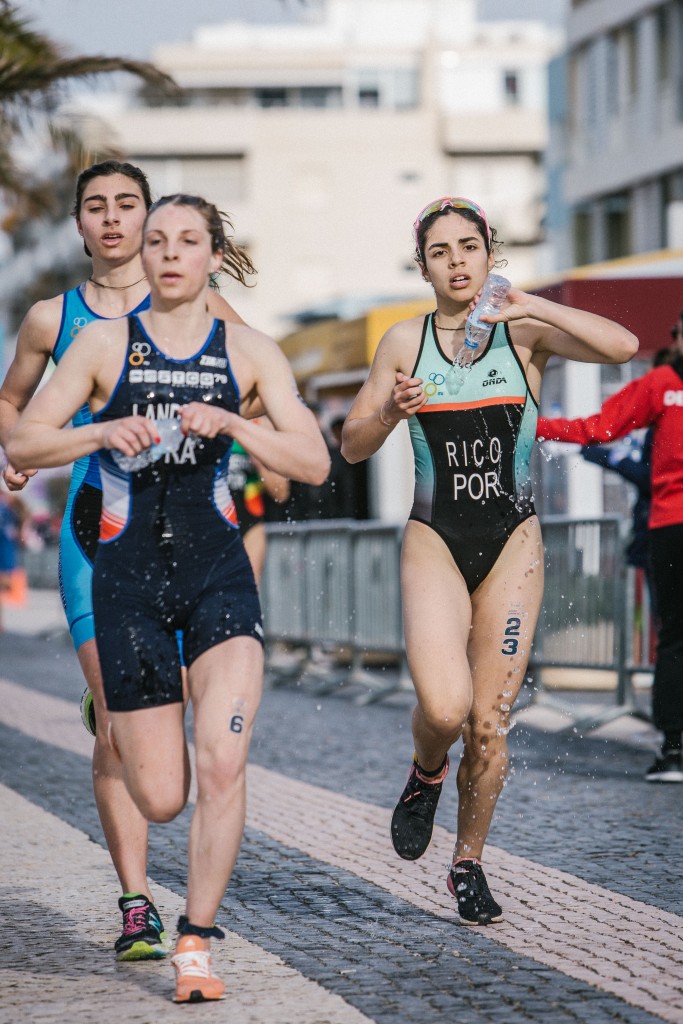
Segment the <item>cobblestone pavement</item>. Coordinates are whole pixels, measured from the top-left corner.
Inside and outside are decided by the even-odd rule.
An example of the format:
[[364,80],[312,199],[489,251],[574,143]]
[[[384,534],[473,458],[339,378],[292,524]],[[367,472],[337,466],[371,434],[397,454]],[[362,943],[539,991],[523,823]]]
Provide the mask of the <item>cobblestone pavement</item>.
[[[505,922],[488,928],[460,927],[444,882],[453,842],[455,782],[449,777],[438,812],[435,839],[425,857],[413,864],[397,860],[387,839],[391,809],[405,780],[410,758],[410,700],[404,694],[372,707],[358,707],[344,691],[321,698],[306,689],[267,689],[257,724],[249,772],[248,826],[238,865],[218,920],[227,930],[226,942],[213,944],[217,972],[227,982],[228,998],[219,1004],[177,1008],[169,1001],[173,975],[169,963],[117,964],[111,952],[119,921],[115,875],[103,844],[90,786],[91,740],[79,721],[80,671],[68,641],[56,630],[41,636],[26,630],[0,635],[0,853],[1,859],[0,1022],[84,1022],[205,1020],[287,1024],[390,1024],[485,1024],[683,1021],[682,786],[649,786],[641,780],[654,738],[641,725],[622,726],[620,739],[550,733],[520,726],[511,733],[513,773],[499,805],[486,857],[488,881],[505,909]],[[155,900],[170,928],[182,907],[189,808],[173,823],[151,828],[150,870]]]

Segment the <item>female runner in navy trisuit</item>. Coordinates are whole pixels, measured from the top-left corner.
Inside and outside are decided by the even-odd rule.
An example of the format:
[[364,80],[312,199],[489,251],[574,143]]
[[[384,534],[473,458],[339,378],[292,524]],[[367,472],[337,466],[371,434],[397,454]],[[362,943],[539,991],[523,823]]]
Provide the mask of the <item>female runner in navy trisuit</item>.
[[[142,226],[152,201],[149,184],[143,171],[133,164],[109,160],[86,167],[77,178],[73,214],[87,254],[92,260],[92,273],[87,280],[64,294],[33,304],[19,331],[15,355],[0,391],[0,444],[5,445],[22,411],[35,392],[51,359],[57,364],[85,326],[95,320],[109,320],[149,308],[149,285],[141,262]],[[75,461],[60,536],[60,591],[72,639],[92,698],[91,712],[84,721],[98,724],[93,752],[93,788],[105,839],[121,885],[122,932],[115,942],[116,959],[133,960],[163,957],[167,953],[162,922],[151,899],[147,870],[147,824],[128,794],[121,773],[120,760],[109,744],[107,715],[93,620],[91,588],[93,561],[97,547],[102,501],[98,456],[94,453]],[[244,323],[218,292],[211,291],[207,300],[212,314],[230,322]],[[17,472],[10,462],[2,473],[9,490],[21,490],[35,471]],[[230,275],[243,283],[253,268],[248,258],[240,258],[230,267]],[[74,425],[91,422],[87,405],[74,416]]]
[[[9,457],[17,468],[60,465],[98,450],[103,481],[103,513],[93,578],[95,624],[112,732],[129,792],[147,820],[166,821],[178,815],[187,800],[190,778],[183,722],[183,698],[175,630],[182,629],[190,699],[193,705],[198,795],[190,833],[187,902],[175,955],[177,1002],[222,998],[224,986],[210,971],[209,938],[222,935],[213,925],[240,846],[245,814],[245,770],[250,737],[261,694],[263,669],[262,632],[255,582],[241,539],[227,482],[232,437],[263,465],[288,477],[319,485],[330,471],[327,450],[312,413],[300,401],[290,367],[275,342],[250,328],[213,319],[207,311],[208,282],[229,252],[217,209],[194,196],[171,196],[154,204],[145,222],[142,256],[152,295],[151,310],[122,320],[92,323],[78,337],[44,389],[28,404],[9,442]],[[140,469],[121,469],[115,452],[132,457],[153,445],[162,420],[179,419],[184,437],[175,452]],[[74,429],[62,429],[82,403],[89,402],[94,422]],[[275,428],[269,430],[242,417],[257,401]]]
[[495,236],[481,207],[463,198],[445,197],[428,205],[414,222],[415,257],[436,298],[436,312],[391,326],[380,343],[367,380],[352,406],[344,427],[342,452],[351,463],[365,459],[377,451],[401,420],[408,420],[415,458],[416,480],[414,505],[404,535],[401,570],[406,650],[418,700],[412,719],[415,754],[408,781],[393,815],[391,833],[395,850],[403,859],[418,859],[429,845],[437,803],[448,768],[448,750],[461,735],[464,749],[457,775],[459,797],[457,839],[447,887],[456,897],[462,922],[482,925],[502,919],[502,910],[490,894],[481,865],[482,851],[507,770],[507,734],[511,708],[523,680],[543,590],[543,549],[528,474],[542,373],[550,354],[591,362],[624,362],[636,354],[638,340],[619,324],[511,288],[501,314],[486,319],[497,325],[457,394],[449,393],[447,374],[462,344],[465,322],[495,261]]

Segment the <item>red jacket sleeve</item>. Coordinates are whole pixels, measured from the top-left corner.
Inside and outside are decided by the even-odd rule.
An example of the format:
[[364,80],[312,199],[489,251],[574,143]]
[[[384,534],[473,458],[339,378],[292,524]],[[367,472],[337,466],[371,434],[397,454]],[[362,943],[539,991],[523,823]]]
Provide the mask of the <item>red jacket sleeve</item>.
[[577,443],[582,445],[608,442],[626,435],[635,429],[651,425],[657,417],[661,408],[661,401],[656,400],[661,391],[657,371],[651,371],[628,385],[605,401],[600,412],[590,417],[571,419],[538,417],[536,436],[542,439]]

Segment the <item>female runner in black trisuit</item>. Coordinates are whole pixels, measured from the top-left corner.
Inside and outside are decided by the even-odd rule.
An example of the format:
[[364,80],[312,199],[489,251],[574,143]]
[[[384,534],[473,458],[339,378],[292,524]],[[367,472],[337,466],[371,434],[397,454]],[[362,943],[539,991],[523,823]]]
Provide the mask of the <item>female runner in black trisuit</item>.
[[[142,257],[152,294],[151,310],[116,322],[94,322],[78,337],[44,389],[28,405],[10,441],[8,455],[17,468],[60,465],[99,450],[103,477],[103,514],[93,582],[95,621],[112,730],[129,792],[147,820],[166,821],[176,817],[187,801],[190,780],[175,629],[183,629],[190,698],[193,704],[198,794],[190,834],[187,902],[175,956],[177,1002],[222,998],[224,986],[210,971],[209,938],[220,934],[213,924],[239,850],[244,823],[246,759],[263,679],[262,634],[255,583],[240,537],[226,478],[232,437],[265,466],[291,478],[320,485],[329,470],[329,456],[313,414],[301,403],[290,367],[277,344],[257,331],[213,320],[206,308],[209,276],[219,270],[228,247],[216,208],[195,197],[174,195],[155,203],[145,223]],[[175,452],[141,469],[121,469],[114,451],[132,457],[153,446],[164,419],[178,419],[184,436]],[[62,429],[74,412],[89,400],[94,423],[73,429]],[[239,415],[259,402],[275,430],[267,430]]]
[[542,374],[550,354],[591,362],[624,362],[635,354],[638,342],[627,330],[601,317],[512,289],[499,315],[484,319],[496,325],[458,393],[448,390],[448,373],[462,343],[465,320],[495,262],[495,238],[482,209],[467,199],[447,196],[428,205],[414,222],[416,257],[425,280],[435,289],[436,312],[393,325],[379,344],[368,379],[357,397],[344,426],[342,453],[353,463],[375,453],[400,421],[408,419],[416,466],[415,502],[404,536],[401,571],[406,647],[418,702],[413,715],[414,763],[391,823],[395,851],[405,859],[418,859],[428,846],[451,745],[462,735],[464,749],[457,776],[459,796],[457,840],[447,886],[457,899],[460,918],[468,924],[486,924],[502,919],[502,909],[491,897],[481,865],[482,852],[507,769],[507,735],[510,711],[524,677],[543,589],[543,554],[540,530],[527,475]]

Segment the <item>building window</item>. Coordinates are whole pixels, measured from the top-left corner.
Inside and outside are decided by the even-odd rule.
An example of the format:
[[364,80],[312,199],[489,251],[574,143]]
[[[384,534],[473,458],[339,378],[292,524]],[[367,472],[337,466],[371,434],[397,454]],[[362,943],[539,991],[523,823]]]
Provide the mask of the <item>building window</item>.
[[606,255],[607,259],[613,259],[628,255],[631,251],[630,242],[630,207],[628,195],[624,193],[609,197],[604,204]]
[[520,99],[519,92],[519,74],[515,71],[504,71],[504,92],[505,100],[508,105],[514,105],[518,104]]
[[657,77],[660,82],[668,80],[671,73],[671,36],[669,22],[669,8],[666,6],[658,7],[655,13],[657,38]]
[[300,88],[299,93],[300,106],[308,108],[327,108],[340,107],[342,104],[342,90],[340,86],[331,86],[315,87],[305,86]]
[[375,87],[361,87],[358,91],[358,102],[361,107],[378,107],[380,102],[380,96],[379,89]]
[[589,208],[579,208],[574,212],[573,221],[574,251],[574,259],[576,264],[580,266],[591,262],[593,257],[592,246],[592,220],[591,213]]
[[420,84],[417,70],[409,68],[397,68],[392,72],[393,104],[396,110],[414,109],[418,105]]
[[631,22],[622,31],[624,44],[626,63],[626,82],[629,98],[634,100],[638,91],[638,47],[637,26],[636,22]]
[[616,31],[607,35],[606,43],[606,67],[605,71],[606,85],[606,107],[608,115],[614,115],[618,114],[620,107],[619,52],[619,35]]
[[573,137],[578,135],[579,124],[580,76],[580,49],[571,54],[568,65],[568,106],[570,135]]
[[254,90],[254,97],[258,106],[265,108],[280,107],[284,107],[289,105],[289,98],[287,89],[283,88],[258,88]]

